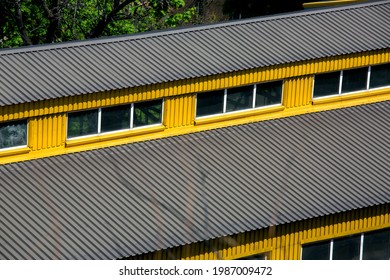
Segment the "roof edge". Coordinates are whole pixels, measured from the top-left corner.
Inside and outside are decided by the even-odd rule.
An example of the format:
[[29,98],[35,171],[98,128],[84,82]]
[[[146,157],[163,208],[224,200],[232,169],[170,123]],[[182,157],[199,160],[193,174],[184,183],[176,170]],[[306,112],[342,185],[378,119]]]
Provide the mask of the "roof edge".
[[182,34],[193,32],[197,32],[205,30],[209,30],[221,28],[226,28],[232,26],[243,25],[255,23],[279,20],[304,16],[313,16],[319,14],[324,14],[342,11],[358,9],[369,7],[381,6],[390,3],[390,0],[379,0],[375,2],[349,4],[345,6],[329,7],[321,8],[323,9],[297,11],[272,15],[256,17],[246,19],[227,21],[217,23],[186,27],[157,30],[131,34],[105,37],[98,38],[55,43],[11,48],[0,49],[0,56],[22,53],[38,52],[42,51],[60,49],[72,48],[107,44],[124,42],[127,41],[140,40],[171,35]]

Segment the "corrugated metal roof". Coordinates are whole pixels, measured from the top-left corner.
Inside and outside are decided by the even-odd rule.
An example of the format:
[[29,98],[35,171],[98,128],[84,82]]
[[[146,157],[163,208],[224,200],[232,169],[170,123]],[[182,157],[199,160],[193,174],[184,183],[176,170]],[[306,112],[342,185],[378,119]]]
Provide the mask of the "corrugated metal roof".
[[190,28],[103,39],[0,51],[0,106],[108,90],[118,89],[229,72],[298,61],[386,48],[390,48],[390,0],[382,2],[303,12]]
[[0,259],[113,259],[285,223],[390,202],[390,101],[379,103],[213,130],[163,139],[5,165],[0,166]]

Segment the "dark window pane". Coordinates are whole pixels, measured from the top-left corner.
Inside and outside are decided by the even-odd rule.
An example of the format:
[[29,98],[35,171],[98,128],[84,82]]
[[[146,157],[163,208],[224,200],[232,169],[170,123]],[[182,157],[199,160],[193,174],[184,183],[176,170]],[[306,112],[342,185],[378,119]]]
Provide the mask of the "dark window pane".
[[28,121],[25,120],[21,121],[16,121],[12,122],[0,123],[0,149],[21,146],[26,146],[27,144],[27,122]]
[[357,91],[366,89],[367,81],[368,69],[366,66],[365,68],[361,68],[343,71],[342,92],[343,93]]
[[331,73],[321,74],[315,76],[314,89],[313,97],[316,98],[325,96],[338,94],[339,89],[340,77],[340,72],[333,72]]
[[98,110],[88,110],[90,111],[85,111],[74,113],[68,114],[68,128],[67,132],[68,138],[81,136],[93,134],[98,134]]
[[303,246],[302,251],[302,259],[305,260],[329,260],[330,258],[330,241],[324,241],[326,242],[321,242]]
[[138,103],[134,104],[134,117],[133,126],[136,127],[156,124],[160,124],[162,121],[162,100],[154,100],[156,101],[151,101]]
[[106,132],[130,128],[130,105],[124,105],[122,106],[118,106],[106,108],[102,109],[101,122],[101,132]]
[[360,242],[361,238],[360,234],[355,236],[345,238],[335,239],[333,245],[333,260],[359,260],[360,256]]
[[229,89],[227,91],[227,97],[226,112],[236,111],[239,110],[248,109],[253,107],[253,86],[246,86],[244,87],[235,88]]
[[382,230],[384,231],[380,231],[364,234],[363,254],[363,260],[390,260],[390,230]]
[[256,87],[256,105],[254,106],[258,107],[270,105],[281,104],[282,94],[282,81],[276,81],[278,82],[274,82],[259,84]]
[[222,113],[223,111],[223,106],[224,92],[225,91],[221,90],[220,91],[206,92],[197,94],[197,101],[196,116],[198,117],[216,114]]
[[374,66],[371,67],[370,86],[370,88],[381,87],[386,86],[390,86],[390,63],[386,64]]

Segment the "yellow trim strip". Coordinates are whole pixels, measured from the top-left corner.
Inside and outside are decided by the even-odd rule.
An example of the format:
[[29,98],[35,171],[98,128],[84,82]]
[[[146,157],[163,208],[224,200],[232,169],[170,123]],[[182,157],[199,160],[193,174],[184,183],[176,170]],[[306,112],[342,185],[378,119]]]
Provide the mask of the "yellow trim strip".
[[357,3],[361,2],[365,2],[367,1],[359,0],[343,0],[338,1],[327,1],[311,2],[303,3],[303,7],[306,8],[315,8],[331,6],[341,5]]
[[159,126],[147,127],[149,128],[135,129],[123,132],[113,133],[101,135],[88,137],[79,139],[69,140],[66,141],[66,147],[71,147],[88,144],[95,143],[123,138],[133,136],[163,131],[166,127],[163,125],[157,125]]
[[32,150],[28,147],[24,147],[22,148],[8,149],[4,151],[0,151],[0,157],[2,157],[16,155],[28,153]]
[[208,117],[195,120],[195,124],[198,125],[209,124],[211,123],[225,121],[240,118],[255,116],[259,114],[273,113],[274,112],[283,111],[285,107],[281,105],[280,106],[276,106],[251,110],[244,112],[231,113],[215,116]]

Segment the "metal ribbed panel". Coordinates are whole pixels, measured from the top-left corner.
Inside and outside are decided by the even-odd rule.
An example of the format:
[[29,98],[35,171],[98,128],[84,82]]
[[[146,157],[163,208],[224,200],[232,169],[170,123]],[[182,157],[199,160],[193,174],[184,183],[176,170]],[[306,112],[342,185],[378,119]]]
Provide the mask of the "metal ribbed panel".
[[309,11],[278,16],[266,17],[208,26],[88,41],[0,51],[0,106],[60,97],[145,85],[211,75],[311,59],[390,48],[390,0],[376,3],[313,11]]
[[194,123],[195,109],[195,95],[183,95],[181,96],[176,96],[168,98],[164,100],[165,115],[164,122],[167,128],[179,127],[184,126],[192,125]]
[[373,104],[239,126],[146,142],[0,166],[0,223],[0,259],[22,259],[26,258],[101,259],[122,257],[280,224],[390,202],[389,168],[390,148],[390,101]]
[[38,150],[45,149],[53,147],[57,147],[65,143],[66,134],[66,123],[65,114],[56,114],[48,116],[29,119],[29,141],[28,145],[33,151]]

